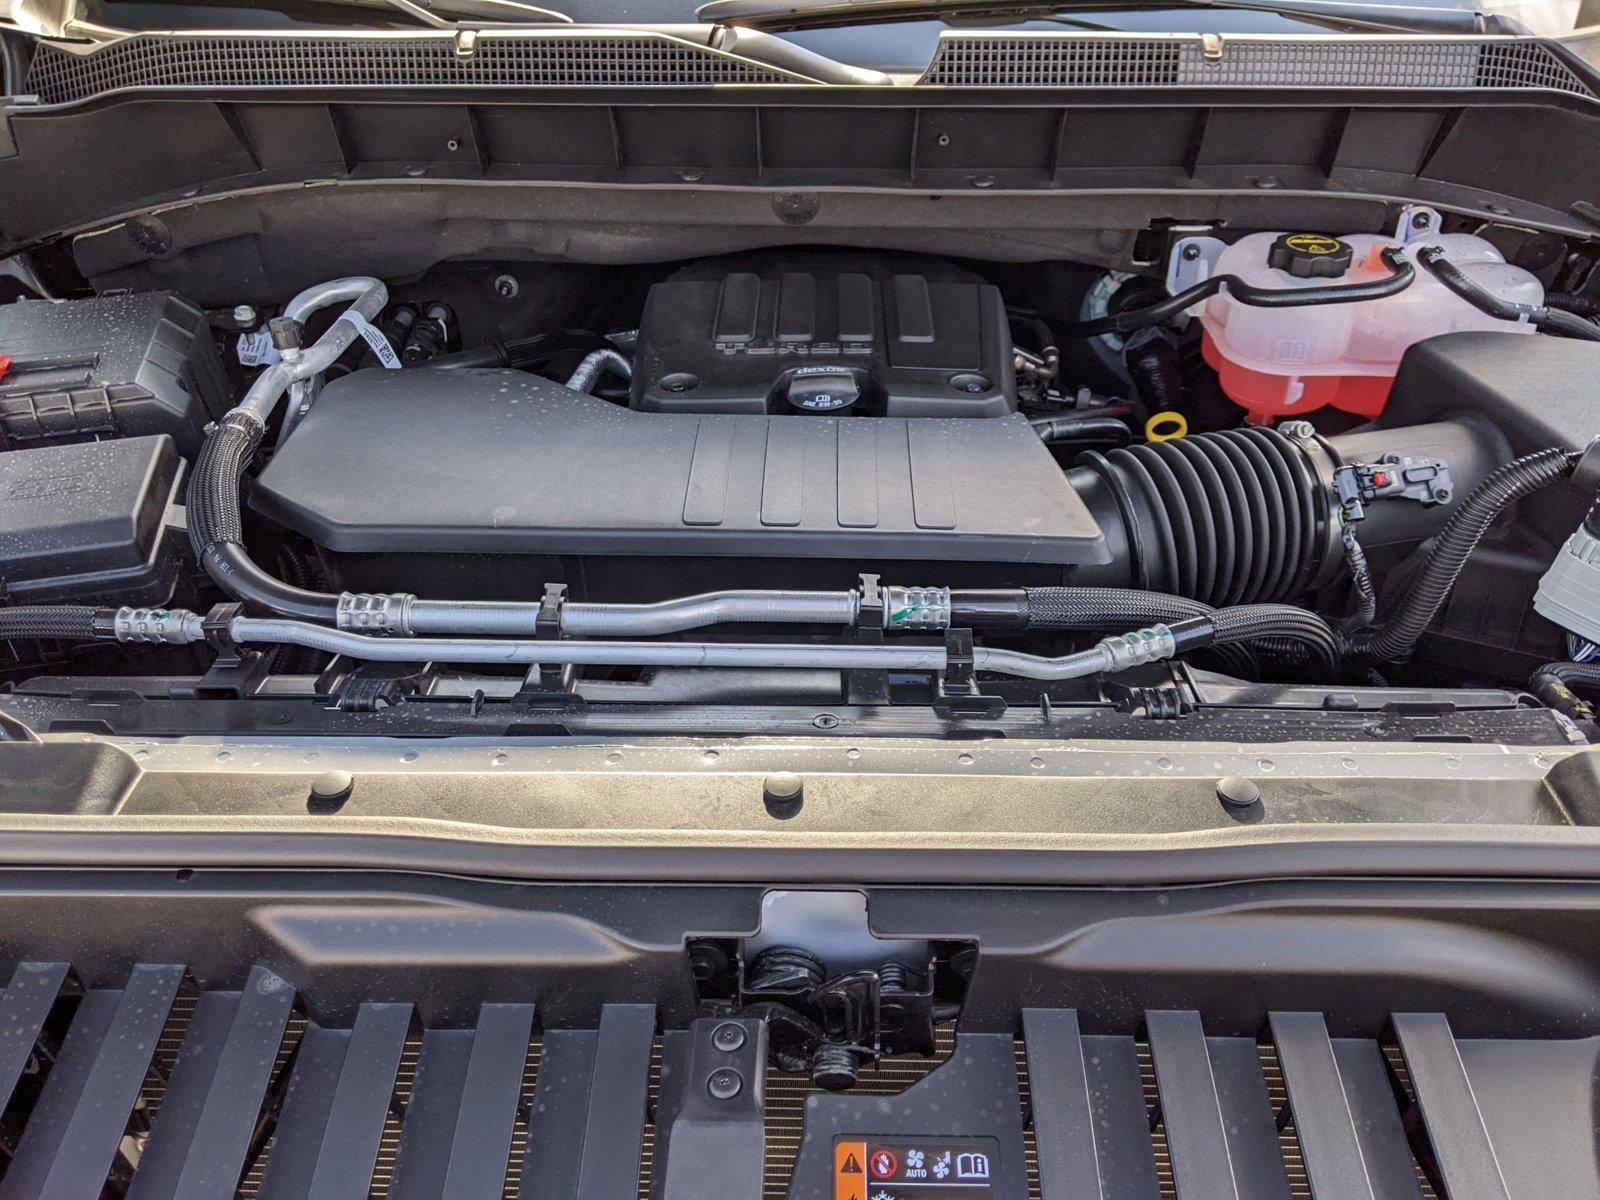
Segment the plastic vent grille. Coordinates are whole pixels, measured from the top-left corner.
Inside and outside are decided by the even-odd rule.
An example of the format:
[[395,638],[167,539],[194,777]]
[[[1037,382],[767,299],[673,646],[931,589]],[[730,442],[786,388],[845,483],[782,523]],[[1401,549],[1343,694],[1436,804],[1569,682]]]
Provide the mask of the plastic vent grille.
[[800,78],[735,57],[656,35],[623,33],[601,36],[480,37],[472,57],[458,57],[452,38],[395,38],[196,36],[147,35],[129,38],[81,55],[46,44],[37,49],[28,76],[28,89],[49,104],[70,103],[125,90],[151,88],[400,87],[475,86],[700,86],[794,82]]
[[1586,95],[1593,94],[1568,66],[1542,45],[1520,41],[1508,41],[1482,44],[1477,64],[1476,86],[1490,88],[1542,88],[1575,92]]
[[954,87],[1291,87],[1459,89],[1542,89],[1591,97],[1595,94],[1550,48],[1537,42],[1513,39],[1337,38],[1225,38],[1220,57],[1207,58],[1201,39],[1183,37],[1109,38],[1091,34],[994,35],[955,33],[944,35],[921,84]]
[[1174,40],[1136,39],[1095,40],[1050,37],[998,38],[980,37],[943,38],[921,83],[949,86],[1120,87],[1177,85],[1183,44]]
[[[87,987],[66,962],[18,962],[0,992],[0,1112],[7,1140],[0,1198],[112,1196],[148,1200],[177,1196],[415,1200],[423,1196],[648,1197],[657,1158],[652,1113],[662,1101],[661,1043],[653,1004],[604,1004],[597,1027],[534,1032],[534,1004],[486,1001],[468,1025],[429,1025],[407,1001],[359,1002],[326,1025],[307,1018],[312,1001],[264,966],[253,967],[235,989],[202,988],[179,964],[139,963]],[[1084,1033],[1073,1009],[1024,1009],[1021,1047],[1013,1041],[1030,1196],[1061,1196],[1060,1180],[1100,1171],[1106,1195],[1151,1197],[1334,1196],[1350,1179],[1367,1180],[1369,1197],[1594,1197],[1593,1141],[1559,1134],[1591,1128],[1600,1039],[1457,1038],[1444,1013],[1392,1013],[1383,1038],[1336,1036],[1320,1011],[1269,1012],[1260,1036],[1215,1033],[1197,1010],[1147,1009],[1138,1024],[1144,1033]],[[767,1075],[764,1200],[787,1196],[813,1088],[802,1076]],[[969,1062],[942,1028],[934,1057],[890,1060],[864,1073],[856,1092],[885,1106],[939,1069],[960,1073]]]

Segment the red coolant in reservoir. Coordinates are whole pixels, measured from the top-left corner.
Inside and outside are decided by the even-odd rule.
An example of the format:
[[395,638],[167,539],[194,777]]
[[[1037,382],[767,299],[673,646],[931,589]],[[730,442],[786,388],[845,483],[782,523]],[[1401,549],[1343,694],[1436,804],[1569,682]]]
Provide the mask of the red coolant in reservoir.
[[[1415,280],[1403,291],[1377,300],[1273,308],[1247,305],[1223,291],[1206,302],[1200,313],[1205,360],[1217,371],[1223,390],[1258,423],[1299,416],[1327,407],[1375,418],[1383,409],[1404,350],[1424,338],[1455,331],[1486,330],[1534,333],[1529,323],[1492,318],[1447,289],[1413,257],[1422,246],[1435,246],[1474,282],[1502,299],[1533,306],[1543,303],[1543,287],[1532,273],[1507,263],[1491,243],[1468,233],[1418,237],[1404,244],[1401,251],[1416,268]],[[1366,234],[1259,233],[1248,235],[1223,250],[1213,266],[1214,274],[1236,276],[1258,288],[1303,289],[1378,281],[1391,273],[1379,257],[1383,249],[1401,245],[1395,238]]]

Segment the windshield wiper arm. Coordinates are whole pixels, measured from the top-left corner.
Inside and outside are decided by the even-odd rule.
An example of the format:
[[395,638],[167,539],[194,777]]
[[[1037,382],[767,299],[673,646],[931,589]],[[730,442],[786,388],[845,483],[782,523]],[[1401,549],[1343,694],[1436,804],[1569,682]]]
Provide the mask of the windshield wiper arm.
[[[681,42],[704,45],[708,49],[754,61],[802,81],[835,84],[887,86],[893,82],[889,75],[833,60],[754,27],[736,27],[719,24],[658,26],[648,23],[621,27],[637,31],[662,30]],[[386,6],[407,14],[433,28],[457,33],[480,28],[479,18],[491,18],[496,24],[522,26],[578,23],[568,15],[519,0],[345,0],[363,6]]]
[[516,0],[382,0],[388,5],[432,27],[452,30],[460,28],[463,18],[470,22],[489,21],[500,23],[527,24],[573,23],[573,18],[561,12]]
[[1400,4],[1362,3],[1357,0],[1150,0],[1149,4],[1120,0],[1052,0],[1042,3],[1025,0],[710,0],[695,10],[699,20],[770,30],[832,25],[910,17],[969,15],[992,19],[1006,14],[1021,17],[1100,11],[1111,12],[1165,7],[1260,11],[1348,30],[1372,32],[1482,33],[1499,31],[1480,12],[1464,9],[1443,9]]

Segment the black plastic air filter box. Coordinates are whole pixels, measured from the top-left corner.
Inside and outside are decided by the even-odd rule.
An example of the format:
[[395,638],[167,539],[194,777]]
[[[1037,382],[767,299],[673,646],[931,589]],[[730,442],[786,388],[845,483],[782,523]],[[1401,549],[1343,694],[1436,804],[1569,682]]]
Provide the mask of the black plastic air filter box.
[[0,354],[11,361],[0,380],[0,448],[114,437],[167,434],[186,458],[199,452],[204,425],[229,407],[229,388],[220,357],[203,313],[171,293],[156,292],[59,302],[26,301],[0,306]]
[[91,443],[37,447],[0,453],[0,595],[11,604],[56,603],[161,604],[170,598],[178,567],[176,548],[165,534],[165,512],[176,498],[182,464],[172,440],[164,434]]
[[[1596,399],[1600,380],[1600,342],[1546,336],[1492,332],[1462,332],[1427,339],[1411,347],[1404,356],[1380,424],[1386,428],[1399,428],[1473,415],[1493,424],[1509,442],[1513,457],[1552,447],[1581,450],[1600,434],[1600,405]],[[1565,540],[1594,498],[1564,484],[1543,490],[1538,498],[1520,506],[1522,519],[1556,541]]]
[[1420,341],[1405,353],[1380,424],[1386,427],[1410,426],[1475,413],[1494,423],[1510,441],[1513,453],[1519,455],[1552,446],[1581,449],[1600,433],[1600,404],[1596,404],[1596,389],[1600,379],[1600,343],[1556,337],[1484,331],[1448,334]]
[[[1416,343],[1404,356],[1380,424],[1387,429],[1470,416],[1492,424],[1509,442],[1508,459],[1552,447],[1579,451],[1600,433],[1600,343],[1547,336],[1484,331],[1446,334]],[[1564,481],[1523,500],[1499,518],[1467,562],[1432,635],[1419,647],[1419,658],[1456,666],[1469,650],[1482,677],[1522,681],[1538,663],[1566,657],[1566,633],[1532,610],[1532,600],[1538,583],[1563,542],[1581,522],[1594,496]],[[1486,647],[1510,647],[1514,652],[1484,652]]]

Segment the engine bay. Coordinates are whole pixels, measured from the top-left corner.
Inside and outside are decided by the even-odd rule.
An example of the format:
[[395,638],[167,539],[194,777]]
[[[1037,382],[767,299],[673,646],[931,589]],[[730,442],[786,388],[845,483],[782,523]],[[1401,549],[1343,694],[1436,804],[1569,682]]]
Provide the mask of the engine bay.
[[1426,703],[1452,713],[1495,708],[1525,738],[1529,711],[1548,722],[1539,736],[1579,744],[1593,735],[1600,527],[1593,378],[1600,363],[1600,276],[1592,246],[1407,208],[1388,234],[1173,229],[1143,275],[1062,262],[1024,266],[845,248],[760,251],[651,267],[447,262],[415,279],[337,278],[272,304],[203,308],[167,291],[17,301],[0,307],[0,488],[8,499],[0,535],[0,678],[14,697],[69,697],[91,680],[186,701],[296,695],[374,709],[430,698],[487,696],[577,712],[592,698],[761,703],[832,696],[844,704],[925,707],[947,721],[996,720],[1012,706],[1107,706],[1137,718],[1182,714],[1223,695],[1281,706],[1365,712]]

